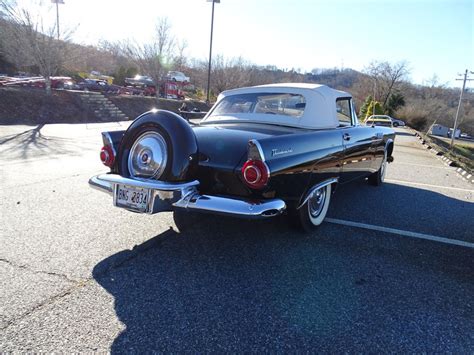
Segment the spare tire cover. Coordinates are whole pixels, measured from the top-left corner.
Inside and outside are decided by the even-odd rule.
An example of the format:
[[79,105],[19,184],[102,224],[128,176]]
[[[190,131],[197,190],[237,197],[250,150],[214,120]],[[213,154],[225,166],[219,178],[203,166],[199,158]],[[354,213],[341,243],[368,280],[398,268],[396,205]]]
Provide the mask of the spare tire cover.
[[162,110],[154,110],[145,113],[140,116],[129,126],[122,139],[118,153],[119,171],[122,176],[129,177],[128,164],[128,158],[131,147],[137,138],[146,131],[158,131],[167,142],[168,156],[167,166],[160,180],[174,182],[185,181],[194,179],[197,168],[198,158],[198,148],[197,141],[192,128],[187,121],[180,116],[170,111]]

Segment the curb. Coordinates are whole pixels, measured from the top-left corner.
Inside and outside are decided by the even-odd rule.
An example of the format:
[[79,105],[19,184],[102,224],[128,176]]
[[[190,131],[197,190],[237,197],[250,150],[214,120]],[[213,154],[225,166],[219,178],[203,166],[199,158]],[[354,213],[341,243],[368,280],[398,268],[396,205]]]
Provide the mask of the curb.
[[415,130],[415,136],[424,147],[442,161],[444,165],[451,167],[457,168],[456,171],[459,176],[464,180],[473,184],[474,184],[474,175],[463,169],[458,167],[456,163],[445,156],[443,152],[438,151],[428,144],[419,133]]

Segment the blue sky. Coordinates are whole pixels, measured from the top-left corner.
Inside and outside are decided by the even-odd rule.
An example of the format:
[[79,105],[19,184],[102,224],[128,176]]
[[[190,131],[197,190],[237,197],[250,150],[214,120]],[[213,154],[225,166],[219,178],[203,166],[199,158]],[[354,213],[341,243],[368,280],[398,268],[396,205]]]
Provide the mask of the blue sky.
[[[396,62],[406,59],[411,70],[411,80],[416,83],[421,83],[436,74],[440,82],[459,87],[459,82],[454,81],[457,75],[467,69],[474,70],[474,0],[382,0],[376,1],[332,0],[222,0],[220,4],[216,4],[213,53],[231,57],[241,56],[257,65],[275,65],[281,68],[293,68],[308,71],[316,67],[348,67],[361,70],[373,60]],[[187,40],[188,44],[187,55],[203,59],[208,57],[211,4],[205,0],[64,0],[66,5],[60,5],[61,26],[78,26],[74,38],[81,43],[97,43],[100,38],[115,40],[131,38],[141,42],[150,38],[155,20],[163,16],[169,17],[175,37]],[[22,0],[26,3],[34,0]],[[44,8],[49,7],[45,1]]]

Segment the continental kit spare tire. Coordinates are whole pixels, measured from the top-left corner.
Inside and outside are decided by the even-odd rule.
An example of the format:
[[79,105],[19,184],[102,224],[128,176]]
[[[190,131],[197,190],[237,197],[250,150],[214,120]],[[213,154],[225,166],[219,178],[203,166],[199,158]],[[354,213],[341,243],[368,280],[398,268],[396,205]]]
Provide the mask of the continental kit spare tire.
[[154,179],[171,182],[185,181],[194,178],[197,166],[198,148],[196,138],[192,129],[187,121],[173,112],[162,110],[153,110],[140,115],[129,127],[122,138],[118,154],[118,167],[120,176],[147,179]]

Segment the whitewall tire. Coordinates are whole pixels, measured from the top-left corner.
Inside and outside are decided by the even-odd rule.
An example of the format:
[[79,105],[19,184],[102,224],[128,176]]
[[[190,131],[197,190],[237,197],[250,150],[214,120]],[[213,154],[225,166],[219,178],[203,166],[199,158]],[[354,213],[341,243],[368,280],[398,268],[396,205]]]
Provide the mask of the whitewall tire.
[[315,229],[322,224],[326,216],[329,207],[331,196],[331,184],[329,184],[316,190],[312,193],[308,200],[298,211],[298,216],[300,226],[304,231],[309,232]]

